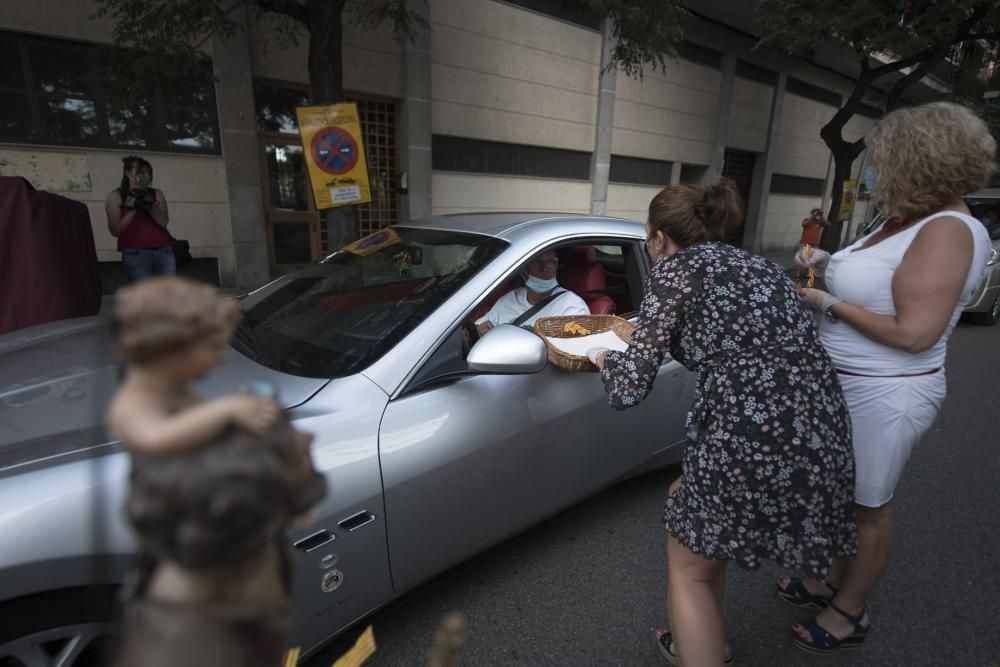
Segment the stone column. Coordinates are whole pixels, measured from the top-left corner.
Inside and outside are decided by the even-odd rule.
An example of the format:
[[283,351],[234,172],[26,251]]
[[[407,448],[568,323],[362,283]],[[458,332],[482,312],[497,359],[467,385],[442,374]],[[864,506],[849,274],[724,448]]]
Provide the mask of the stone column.
[[602,215],[606,214],[610,167],[614,111],[616,95],[617,68],[610,67],[615,43],[610,20],[604,19],[602,23],[602,47],[595,132],[594,150],[592,154],[590,170],[591,186],[591,203],[590,212],[594,215]]
[[[429,30],[420,30],[413,41],[405,40],[404,67],[404,94],[401,135],[403,146],[401,158],[401,168],[407,175],[407,194],[402,201],[402,221],[430,216],[432,212],[432,164],[431,155],[432,133],[431,108],[431,36]],[[410,4],[410,10],[417,12],[430,22],[430,9],[427,0],[418,0]]]
[[709,184],[718,182],[723,172],[726,147],[729,143],[731,115],[736,72],[737,57],[733,54],[725,54],[722,60],[717,125],[710,163],[702,178],[702,184]]
[[766,211],[773,172],[774,155],[779,131],[787,79],[787,74],[779,72],[774,85],[768,129],[764,153],[756,160],[750,197],[747,208],[747,217],[744,232],[743,246],[753,252],[761,252]]
[[671,171],[669,185],[675,185],[681,183],[681,176],[683,167],[683,163],[679,161],[676,161],[671,164]]
[[223,40],[218,37],[213,38],[212,47],[222,149],[225,164],[230,216],[236,263],[236,287],[244,292],[262,285],[270,280],[264,208],[261,187],[261,167],[258,154],[250,47],[247,29],[247,9],[235,10],[230,16],[242,23],[244,29]]

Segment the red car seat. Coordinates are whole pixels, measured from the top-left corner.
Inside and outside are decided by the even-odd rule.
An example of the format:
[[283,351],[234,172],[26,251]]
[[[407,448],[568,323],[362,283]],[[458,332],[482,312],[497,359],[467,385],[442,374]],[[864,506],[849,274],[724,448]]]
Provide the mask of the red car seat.
[[559,284],[563,287],[578,294],[587,304],[592,314],[615,314],[615,301],[608,295],[593,292],[607,288],[607,280],[604,266],[597,261],[596,249],[591,246],[577,246],[569,249],[565,261],[559,271]]

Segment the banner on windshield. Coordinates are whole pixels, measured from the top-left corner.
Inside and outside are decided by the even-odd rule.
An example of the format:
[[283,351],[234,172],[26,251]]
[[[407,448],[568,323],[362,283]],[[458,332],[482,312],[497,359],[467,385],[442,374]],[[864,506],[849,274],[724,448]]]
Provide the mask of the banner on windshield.
[[342,103],[325,106],[300,107],[296,109],[301,137],[317,209],[324,209],[344,205],[371,202],[371,194],[357,107],[355,103]]

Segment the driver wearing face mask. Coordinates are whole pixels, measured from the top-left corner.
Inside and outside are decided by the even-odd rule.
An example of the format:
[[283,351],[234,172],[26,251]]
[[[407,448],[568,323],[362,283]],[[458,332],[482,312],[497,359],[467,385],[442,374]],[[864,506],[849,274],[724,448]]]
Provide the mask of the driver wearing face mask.
[[554,251],[546,251],[531,260],[520,273],[526,285],[513,290],[502,296],[483,318],[476,322],[480,335],[501,324],[513,324],[531,328],[538,318],[568,315],[589,315],[590,311],[583,299],[572,292],[559,287],[557,279],[558,257]]

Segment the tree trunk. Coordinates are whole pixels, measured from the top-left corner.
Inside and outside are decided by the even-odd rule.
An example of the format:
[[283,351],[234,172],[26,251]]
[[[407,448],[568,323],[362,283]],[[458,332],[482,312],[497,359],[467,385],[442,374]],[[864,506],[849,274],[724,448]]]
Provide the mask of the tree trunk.
[[[312,94],[311,99],[313,104],[326,105],[345,101],[343,78],[342,42],[343,36],[343,13],[346,0],[328,0],[318,3],[309,3],[312,8],[309,19],[309,44],[308,67]],[[328,251],[336,250],[357,238],[356,212],[352,206],[340,206],[326,210],[325,221],[328,238]]]
[[830,224],[824,231],[820,245],[821,249],[831,253],[835,252],[839,249],[844,223],[838,220],[840,212],[840,205],[843,193],[843,183],[850,178],[853,164],[857,154],[850,150],[849,145],[845,141],[842,149],[833,152],[834,158],[834,181],[831,196],[830,207],[827,218]]

